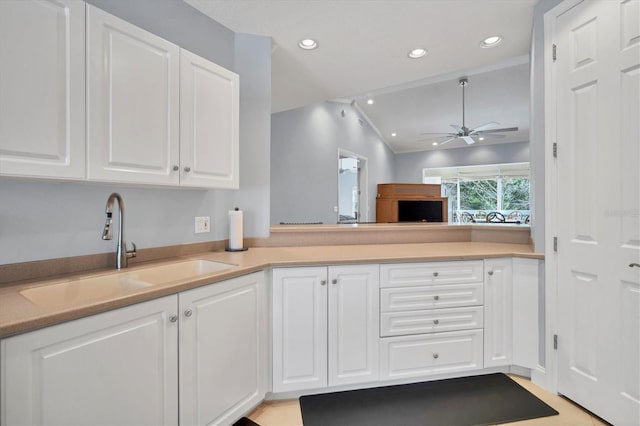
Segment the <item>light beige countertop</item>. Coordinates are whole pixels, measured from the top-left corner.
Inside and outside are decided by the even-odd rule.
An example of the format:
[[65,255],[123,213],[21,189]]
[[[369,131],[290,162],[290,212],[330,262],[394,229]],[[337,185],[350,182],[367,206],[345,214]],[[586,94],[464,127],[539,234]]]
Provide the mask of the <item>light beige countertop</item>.
[[47,280],[35,280],[4,284],[0,288],[0,338],[48,326],[183,291],[272,267],[332,264],[378,263],[457,260],[480,259],[502,257],[524,257],[543,260],[543,254],[533,252],[531,244],[479,242],[442,242],[436,243],[347,245],[336,245],[293,247],[255,247],[243,252],[203,252],[198,254],[174,258],[160,262],[151,262],[134,265],[121,273],[158,264],[164,264],[187,259],[205,259],[237,265],[229,269],[193,280],[178,281],[144,288],[123,288],[108,295],[99,295],[82,303],[45,307],[36,305],[19,293],[25,289],[60,283],[63,278],[76,280],[111,273],[119,273],[114,270],[104,270]]

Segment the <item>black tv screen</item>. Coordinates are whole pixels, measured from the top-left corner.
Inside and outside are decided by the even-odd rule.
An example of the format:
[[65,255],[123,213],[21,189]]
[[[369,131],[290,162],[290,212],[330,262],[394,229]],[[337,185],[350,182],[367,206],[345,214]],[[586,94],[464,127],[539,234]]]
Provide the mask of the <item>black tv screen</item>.
[[443,222],[442,212],[443,212],[442,200],[398,200],[398,222]]

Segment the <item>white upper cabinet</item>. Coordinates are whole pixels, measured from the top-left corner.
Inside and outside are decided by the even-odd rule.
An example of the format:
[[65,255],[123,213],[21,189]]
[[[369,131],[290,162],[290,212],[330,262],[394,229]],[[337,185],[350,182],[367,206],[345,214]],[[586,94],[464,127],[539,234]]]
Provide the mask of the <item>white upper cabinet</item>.
[[181,169],[180,185],[185,186],[211,187],[236,189],[239,187],[238,168],[239,145],[238,140],[239,116],[239,79],[238,75],[188,51],[182,49],[180,53],[180,147]]
[[87,6],[88,114],[88,178],[92,180],[208,188],[239,188],[239,159],[239,79],[238,75],[148,32],[92,6]]
[[179,180],[179,47],[163,39],[90,5],[87,5],[87,61],[88,179],[95,180],[137,183],[178,185]]
[[6,175],[69,179],[85,179],[85,101],[85,62],[84,3],[79,1],[53,0],[34,1],[24,0],[1,0],[0,8],[0,175]]

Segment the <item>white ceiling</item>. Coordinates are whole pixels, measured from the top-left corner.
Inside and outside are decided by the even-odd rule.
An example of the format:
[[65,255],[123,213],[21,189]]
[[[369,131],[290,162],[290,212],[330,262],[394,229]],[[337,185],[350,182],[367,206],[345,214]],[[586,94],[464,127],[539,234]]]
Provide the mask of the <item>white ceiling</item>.
[[[489,121],[498,121],[502,127],[528,128],[528,88],[526,94],[525,105],[506,105],[507,98],[517,98],[521,103],[522,81],[514,82],[518,90],[517,96],[510,96],[512,88],[502,80],[485,75],[479,71],[522,63],[529,53],[533,11],[536,0],[184,0],[235,32],[272,36],[272,112],[279,112],[316,102],[334,99],[355,99],[388,144],[397,152],[421,150],[425,148],[415,144],[416,132],[448,132],[451,124],[461,124],[461,93],[457,83],[459,76],[468,75],[471,83],[467,87],[467,128]],[[484,50],[478,46],[484,38],[497,33],[505,39],[500,46]],[[304,51],[297,46],[298,41],[307,37],[314,38],[319,42],[318,50]],[[421,59],[408,59],[407,52],[416,47],[425,47],[429,53]],[[529,139],[522,131],[500,142],[510,142]],[[382,96],[371,108],[361,101],[371,95]],[[419,110],[414,108],[425,95],[432,103]],[[460,140],[445,145],[449,148],[459,147]],[[397,131],[398,137],[392,139],[389,134]],[[397,95],[389,93],[401,89]]]

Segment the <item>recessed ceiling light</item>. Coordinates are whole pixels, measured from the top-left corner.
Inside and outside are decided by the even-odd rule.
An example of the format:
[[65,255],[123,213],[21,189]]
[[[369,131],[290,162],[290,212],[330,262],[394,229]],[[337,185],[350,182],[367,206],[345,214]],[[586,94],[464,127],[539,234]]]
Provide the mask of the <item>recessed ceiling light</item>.
[[307,38],[302,40],[298,43],[299,47],[305,50],[312,50],[318,47],[318,43],[315,40]]
[[422,48],[417,48],[412,50],[411,50],[408,55],[410,58],[415,59],[425,56],[428,53],[426,49]]
[[432,144],[433,146],[437,146],[439,144],[437,142],[433,142]]
[[368,105],[372,105],[374,102],[374,100],[372,99],[368,99],[367,102]]
[[490,36],[486,38],[480,43],[480,47],[485,48],[489,48],[494,47],[500,44],[503,40],[504,39],[500,36],[494,35],[496,36]]
[[486,138],[483,137],[479,137],[479,141],[482,141]]
[[396,137],[398,135],[395,133],[396,132],[392,133],[391,134],[392,137]]

